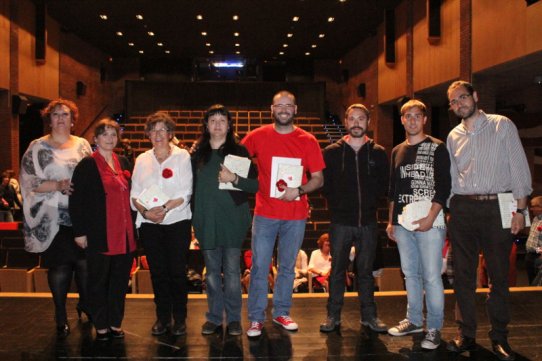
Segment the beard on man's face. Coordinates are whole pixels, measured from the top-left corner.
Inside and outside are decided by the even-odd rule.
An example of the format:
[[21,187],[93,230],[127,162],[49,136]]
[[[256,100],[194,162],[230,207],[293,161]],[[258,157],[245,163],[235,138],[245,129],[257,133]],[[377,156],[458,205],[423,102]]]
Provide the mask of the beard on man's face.
[[357,126],[355,126],[348,129],[348,133],[351,137],[356,138],[360,138],[366,135],[366,131],[364,128]]
[[277,112],[273,112],[273,116],[275,120],[275,124],[276,123],[280,125],[288,125],[293,123],[294,117],[295,114],[291,113],[282,110]]

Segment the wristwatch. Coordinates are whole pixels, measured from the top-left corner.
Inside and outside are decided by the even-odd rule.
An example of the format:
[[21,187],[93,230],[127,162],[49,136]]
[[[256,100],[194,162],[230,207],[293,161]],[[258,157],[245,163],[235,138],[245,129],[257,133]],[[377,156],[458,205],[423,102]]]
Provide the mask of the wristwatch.
[[527,208],[517,208],[516,211],[516,213],[520,213],[525,217],[527,214]]

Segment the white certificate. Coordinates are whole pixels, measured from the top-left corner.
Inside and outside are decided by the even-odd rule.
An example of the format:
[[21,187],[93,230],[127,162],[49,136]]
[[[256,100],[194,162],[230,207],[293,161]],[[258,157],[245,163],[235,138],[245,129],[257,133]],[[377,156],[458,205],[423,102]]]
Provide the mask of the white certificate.
[[[272,157],[271,173],[270,190],[270,197],[275,198],[280,197],[283,193],[278,190],[276,186],[277,181],[281,178],[278,177],[279,173],[279,165],[292,165],[299,166],[303,169],[301,165],[301,158],[276,157]],[[285,183],[287,181],[284,179]]]
[[[233,173],[234,173],[241,177],[246,178],[248,177],[249,169],[250,169],[251,161],[249,158],[232,155],[227,155],[224,160],[224,166]],[[224,183],[219,182],[219,189],[228,190],[234,190],[239,191],[240,189],[233,186],[232,182]]]
[[[413,224],[413,222],[426,217],[428,215],[432,205],[432,202],[428,200],[423,200],[410,203],[404,207],[402,213],[398,217],[398,223],[406,229],[410,231],[415,231],[419,226],[419,224]],[[435,219],[433,223],[433,227],[444,227],[445,225],[443,210],[441,209],[439,213]]]
[[137,202],[147,209],[151,209],[151,208],[164,205],[169,199],[162,191],[157,184],[154,184],[149,187],[141,192],[137,199]]
[[[501,217],[502,225],[503,229],[511,228],[511,220],[517,209],[517,200],[514,198],[512,193],[498,193],[498,200]],[[525,217],[525,226],[530,228],[531,223],[529,214],[527,209]]]

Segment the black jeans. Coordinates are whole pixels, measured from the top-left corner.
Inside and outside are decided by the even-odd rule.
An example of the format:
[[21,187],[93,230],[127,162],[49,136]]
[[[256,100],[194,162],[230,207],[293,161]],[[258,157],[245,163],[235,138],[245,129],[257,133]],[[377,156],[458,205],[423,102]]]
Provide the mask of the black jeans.
[[156,311],[157,319],[164,325],[170,324],[172,315],[175,322],[184,322],[187,314],[187,281],[186,272],[187,258],[191,237],[191,220],[185,220],[169,225],[142,223],[139,233],[148,261],[155,298]]
[[92,320],[96,330],[105,329],[111,326],[120,328],[124,316],[125,300],[133,259],[133,253],[114,255],[106,255],[89,251],[87,252],[88,274],[88,284],[90,312],[92,316]]
[[509,256],[513,241],[513,237],[509,229],[503,229],[497,200],[478,201],[456,195],[450,200],[450,211],[451,215],[449,229],[453,250],[454,274],[454,288],[456,299],[456,321],[459,325],[459,330],[462,335],[469,337],[476,337],[477,322],[476,317],[476,289],[477,269],[480,249],[483,253],[486,263],[489,280],[490,291],[487,298],[486,305],[491,327],[489,334],[490,339],[498,341],[506,340],[508,332],[507,326],[510,321],[508,277],[509,269]]
[[344,302],[344,298],[346,271],[349,264],[349,256],[352,245],[354,246],[356,254],[354,262],[356,269],[356,276],[358,284],[358,294],[361,310],[361,316],[363,320],[368,321],[377,317],[377,311],[376,304],[374,300],[374,279],[372,274],[377,244],[376,229],[376,225],[356,227],[331,223],[330,228],[330,241],[332,261],[331,272],[329,278],[329,297],[327,303],[327,310],[328,316],[340,320],[341,316],[341,310]]

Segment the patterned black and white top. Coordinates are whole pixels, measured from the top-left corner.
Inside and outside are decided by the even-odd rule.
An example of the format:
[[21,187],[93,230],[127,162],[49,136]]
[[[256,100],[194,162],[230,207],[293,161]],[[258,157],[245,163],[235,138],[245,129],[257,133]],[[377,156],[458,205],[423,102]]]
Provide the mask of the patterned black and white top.
[[62,149],[55,148],[46,142],[47,135],[31,142],[21,161],[20,178],[21,192],[24,200],[23,204],[24,224],[23,231],[25,239],[25,249],[30,252],[39,253],[47,250],[59,229],[59,225],[72,226],[68,210],[68,196],[56,191],[42,193],[34,192],[43,182],[53,180],[71,179],[75,167],[82,158],[91,154],[91,146],[85,138],[73,137],[75,143],[73,147]]

